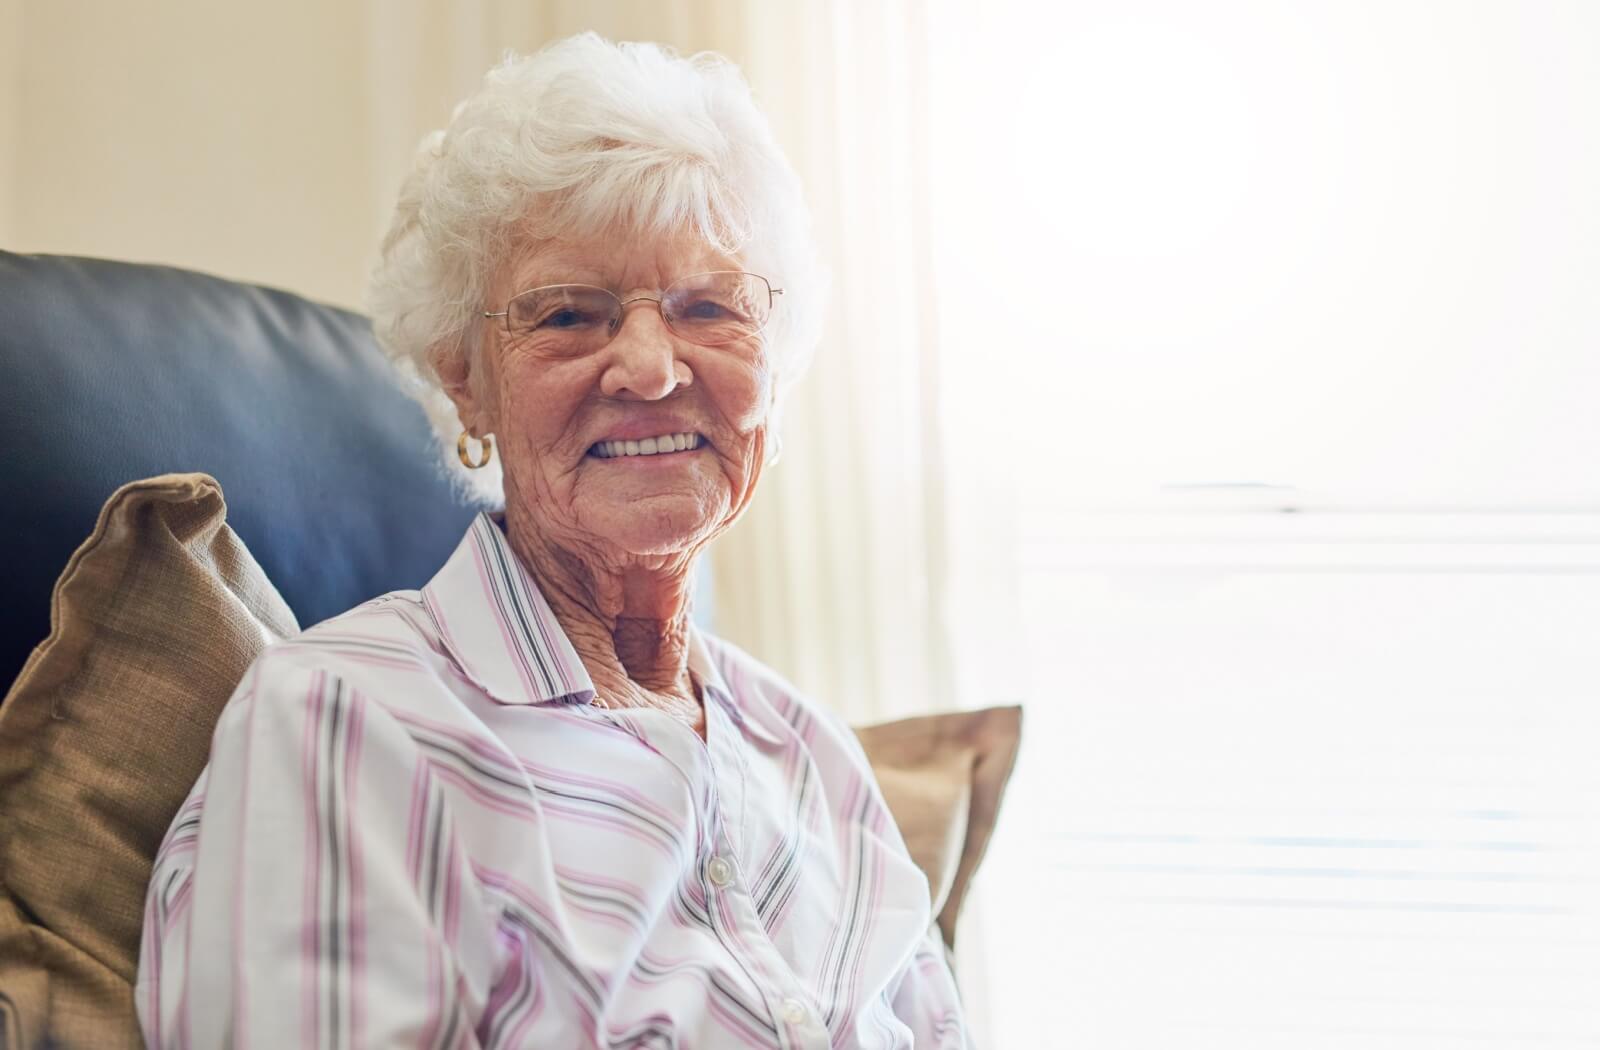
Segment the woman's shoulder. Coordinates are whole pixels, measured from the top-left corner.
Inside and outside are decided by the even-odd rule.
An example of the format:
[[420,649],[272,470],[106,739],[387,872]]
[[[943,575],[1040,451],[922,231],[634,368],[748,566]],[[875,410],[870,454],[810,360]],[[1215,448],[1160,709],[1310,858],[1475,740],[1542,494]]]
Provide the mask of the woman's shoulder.
[[783,709],[792,707],[810,710],[817,708],[816,703],[780,672],[731,641],[701,630],[698,636],[704,641],[707,655],[734,699],[743,707],[748,702],[759,702]]
[[438,633],[417,590],[387,593],[318,623],[289,638],[274,641],[260,652],[245,677],[256,682],[258,691],[271,693],[274,686],[312,674],[333,678],[387,702],[448,693],[449,666],[440,647]]

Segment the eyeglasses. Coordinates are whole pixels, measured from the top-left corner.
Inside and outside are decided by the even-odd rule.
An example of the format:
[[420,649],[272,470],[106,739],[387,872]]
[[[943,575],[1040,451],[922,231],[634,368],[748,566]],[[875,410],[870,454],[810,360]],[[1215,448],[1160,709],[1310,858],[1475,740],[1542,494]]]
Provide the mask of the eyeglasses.
[[759,275],[737,271],[714,271],[682,277],[664,288],[659,297],[639,296],[624,300],[605,288],[582,284],[563,284],[537,287],[511,297],[504,311],[483,313],[486,318],[503,317],[508,336],[540,338],[540,350],[553,356],[578,357],[603,347],[620,329],[625,306],[642,300],[655,303],[666,325],[678,336],[702,346],[719,346],[751,338],[761,332],[771,317],[775,298],[784,292]]

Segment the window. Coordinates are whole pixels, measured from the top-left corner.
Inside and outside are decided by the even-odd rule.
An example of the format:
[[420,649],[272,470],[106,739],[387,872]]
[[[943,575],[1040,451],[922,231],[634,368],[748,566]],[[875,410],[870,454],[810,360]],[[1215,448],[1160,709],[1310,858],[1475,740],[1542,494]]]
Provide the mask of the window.
[[1028,515],[1021,619],[1032,662],[1027,737],[1001,834],[986,867],[976,954],[985,960],[991,1033],[995,1047],[1030,1046],[1030,1033],[1061,1032],[1061,1046],[1590,1047],[1600,1035],[1600,1009],[1591,993],[1600,974],[1600,689],[1600,515],[1564,516],[1211,512]]
[[1028,708],[1024,748],[962,951],[992,1046],[1196,1047],[1579,1047],[1600,1043],[1600,645],[1600,254],[1600,8],[1573,3],[1169,3],[990,4],[982,21],[941,3],[932,22],[942,410],[951,441],[952,627],[970,647],[961,690],[971,704],[1023,699]]

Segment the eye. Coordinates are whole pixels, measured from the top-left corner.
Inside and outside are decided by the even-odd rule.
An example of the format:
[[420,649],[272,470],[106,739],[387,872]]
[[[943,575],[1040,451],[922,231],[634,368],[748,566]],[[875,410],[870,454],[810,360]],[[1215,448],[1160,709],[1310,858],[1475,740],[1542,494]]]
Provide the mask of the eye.
[[571,330],[600,324],[604,321],[598,314],[573,307],[563,307],[548,314],[537,326],[542,329]]
[[681,315],[685,320],[704,321],[713,321],[720,320],[734,316],[733,312],[720,303],[709,299],[699,299],[688,304],[682,308]]

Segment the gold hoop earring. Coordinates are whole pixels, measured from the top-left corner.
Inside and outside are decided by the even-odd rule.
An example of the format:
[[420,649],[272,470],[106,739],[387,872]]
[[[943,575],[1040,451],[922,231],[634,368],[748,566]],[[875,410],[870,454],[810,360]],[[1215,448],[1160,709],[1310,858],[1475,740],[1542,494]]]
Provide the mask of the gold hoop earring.
[[479,459],[475,463],[469,458],[468,447],[469,431],[463,430],[458,439],[457,450],[460,461],[468,469],[479,469],[487,465],[491,458],[493,447],[493,439],[489,435],[480,439],[481,446]]

